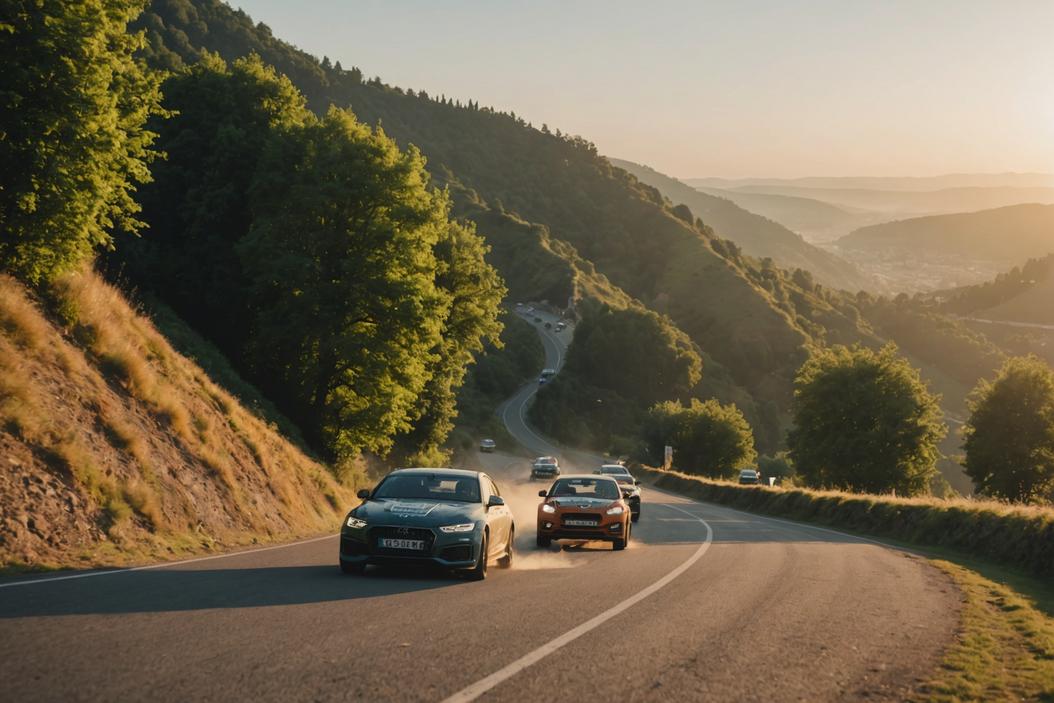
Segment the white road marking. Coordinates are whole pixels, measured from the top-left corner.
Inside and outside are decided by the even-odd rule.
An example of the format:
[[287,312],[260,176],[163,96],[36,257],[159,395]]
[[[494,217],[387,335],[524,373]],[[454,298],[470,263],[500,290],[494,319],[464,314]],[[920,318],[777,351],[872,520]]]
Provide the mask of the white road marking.
[[466,703],[474,700],[494,687],[512,677],[585,634],[593,630],[664,587],[686,571],[706,553],[712,542],[713,530],[705,520],[675,505],[661,504],[664,507],[681,512],[702,524],[706,530],[706,537],[693,554],[683,563],[649,586],[589,620],[530,652],[499,670],[444,699],[443,703]]
[[339,534],[335,534],[289,543],[228,553],[135,567],[102,571],[95,571],[61,576],[4,583],[0,584],[0,588],[8,588],[33,585],[52,582],[119,574],[163,568],[180,565],[239,556],[303,545],[323,540],[337,538]]
[[704,508],[727,512],[757,520],[772,522],[787,526],[837,535],[891,549],[908,553],[917,553],[909,548],[850,533],[786,519],[778,518],[740,510],[719,504],[695,499],[652,486],[648,486],[652,491],[687,501],[686,505],[697,505]]

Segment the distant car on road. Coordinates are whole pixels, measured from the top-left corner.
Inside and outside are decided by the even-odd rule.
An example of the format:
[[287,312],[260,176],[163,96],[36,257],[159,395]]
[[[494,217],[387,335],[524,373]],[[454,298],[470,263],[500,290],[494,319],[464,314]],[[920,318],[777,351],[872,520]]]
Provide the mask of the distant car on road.
[[641,513],[642,492],[639,487],[640,481],[632,476],[628,469],[623,464],[605,464],[593,473],[610,476],[618,482],[624,498],[630,507],[633,522],[639,521]]
[[544,499],[538,507],[536,545],[541,548],[548,547],[553,540],[567,539],[611,541],[614,550],[624,550],[630,541],[632,526],[630,509],[616,480],[608,476],[592,475],[575,475],[558,478],[547,491],[540,491],[538,495]]
[[490,477],[480,472],[439,468],[398,469],[388,474],[374,490],[363,489],[357,495],[364,501],[348,513],[341,528],[339,562],[342,572],[362,574],[368,564],[410,564],[431,565],[459,571],[474,581],[486,578],[488,563],[494,559],[500,567],[512,566],[515,529],[513,515]]
[[548,368],[544,368],[540,374],[538,381],[538,385],[545,385],[556,373],[555,369]]
[[496,442],[492,439],[481,439],[479,448],[481,452],[490,453],[494,452],[496,448]]
[[560,475],[559,464],[556,457],[548,456],[542,456],[533,461],[531,471],[530,479],[553,479]]
[[555,328],[557,332],[563,331],[566,327],[567,326],[565,322],[561,321],[560,322],[559,321],[555,327]]
[[751,469],[745,469],[740,471],[738,482],[744,485],[760,484],[760,476],[757,470]]

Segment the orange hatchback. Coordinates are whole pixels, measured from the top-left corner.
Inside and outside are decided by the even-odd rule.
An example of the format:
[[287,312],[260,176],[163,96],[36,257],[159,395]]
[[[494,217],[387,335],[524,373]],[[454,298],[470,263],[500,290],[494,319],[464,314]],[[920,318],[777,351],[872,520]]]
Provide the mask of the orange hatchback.
[[537,532],[537,547],[548,547],[553,540],[565,539],[610,541],[615,550],[623,550],[629,542],[631,531],[631,511],[616,480],[608,476],[596,475],[570,475],[556,479],[548,491],[540,491],[539,496],[546,499],[538,507]]

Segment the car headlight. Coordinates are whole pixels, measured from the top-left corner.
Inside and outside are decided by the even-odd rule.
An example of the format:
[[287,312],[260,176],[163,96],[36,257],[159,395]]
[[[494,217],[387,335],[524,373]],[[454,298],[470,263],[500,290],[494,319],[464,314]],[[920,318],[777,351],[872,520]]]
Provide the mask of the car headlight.
[[354,529],[359,529],[363,528],[367,525],[367,521],[351,516],[347,517],[346,526]]
[[460,524],[443,526],[439,527],[440,531],[447,533],[464,533],[473,531],[475,527],[475,523],[464,523]]
[[546,503],[541,506],[542,511],[546,513],[556,513],[556,508],[550,504]]
[[622,506],[614,506],[606,511],[606,515],[618,515],[623,514],[624,510]]

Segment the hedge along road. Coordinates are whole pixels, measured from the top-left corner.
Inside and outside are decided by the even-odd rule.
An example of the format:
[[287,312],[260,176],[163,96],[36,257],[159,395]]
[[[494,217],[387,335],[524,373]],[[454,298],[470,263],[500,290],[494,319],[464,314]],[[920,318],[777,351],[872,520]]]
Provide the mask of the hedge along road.
[[[210,559],[62,581],[37,579],[0,590],[0,700],[248,700],[546,700],[611,697],[634,700],[791,700],[898,699],[932,671],[956,629],[958,596],[951,585],[923,561],[849,536],[772,521],[646,489],[644,511],[629,549],[615,554],[607,545],[588,543],[538,550],[532,547],[537,484],[528,483],[526,460],[498,452],[478,459],[498,481],[515,510],[520,550],[513,570],[492,569],[486,581],[471,583],[439,574],[373,569],[364,577],[345,577],[337,571],[335,537]],[[532,450],[557,448],[524,424],[509,423],[510,432]],[[562,358],[564,337],[548,333],[547,364]],[[565,463],[588,469],[597,457],[559,452]],[[527,398],[536,387],[527,386],[515,396]]]

